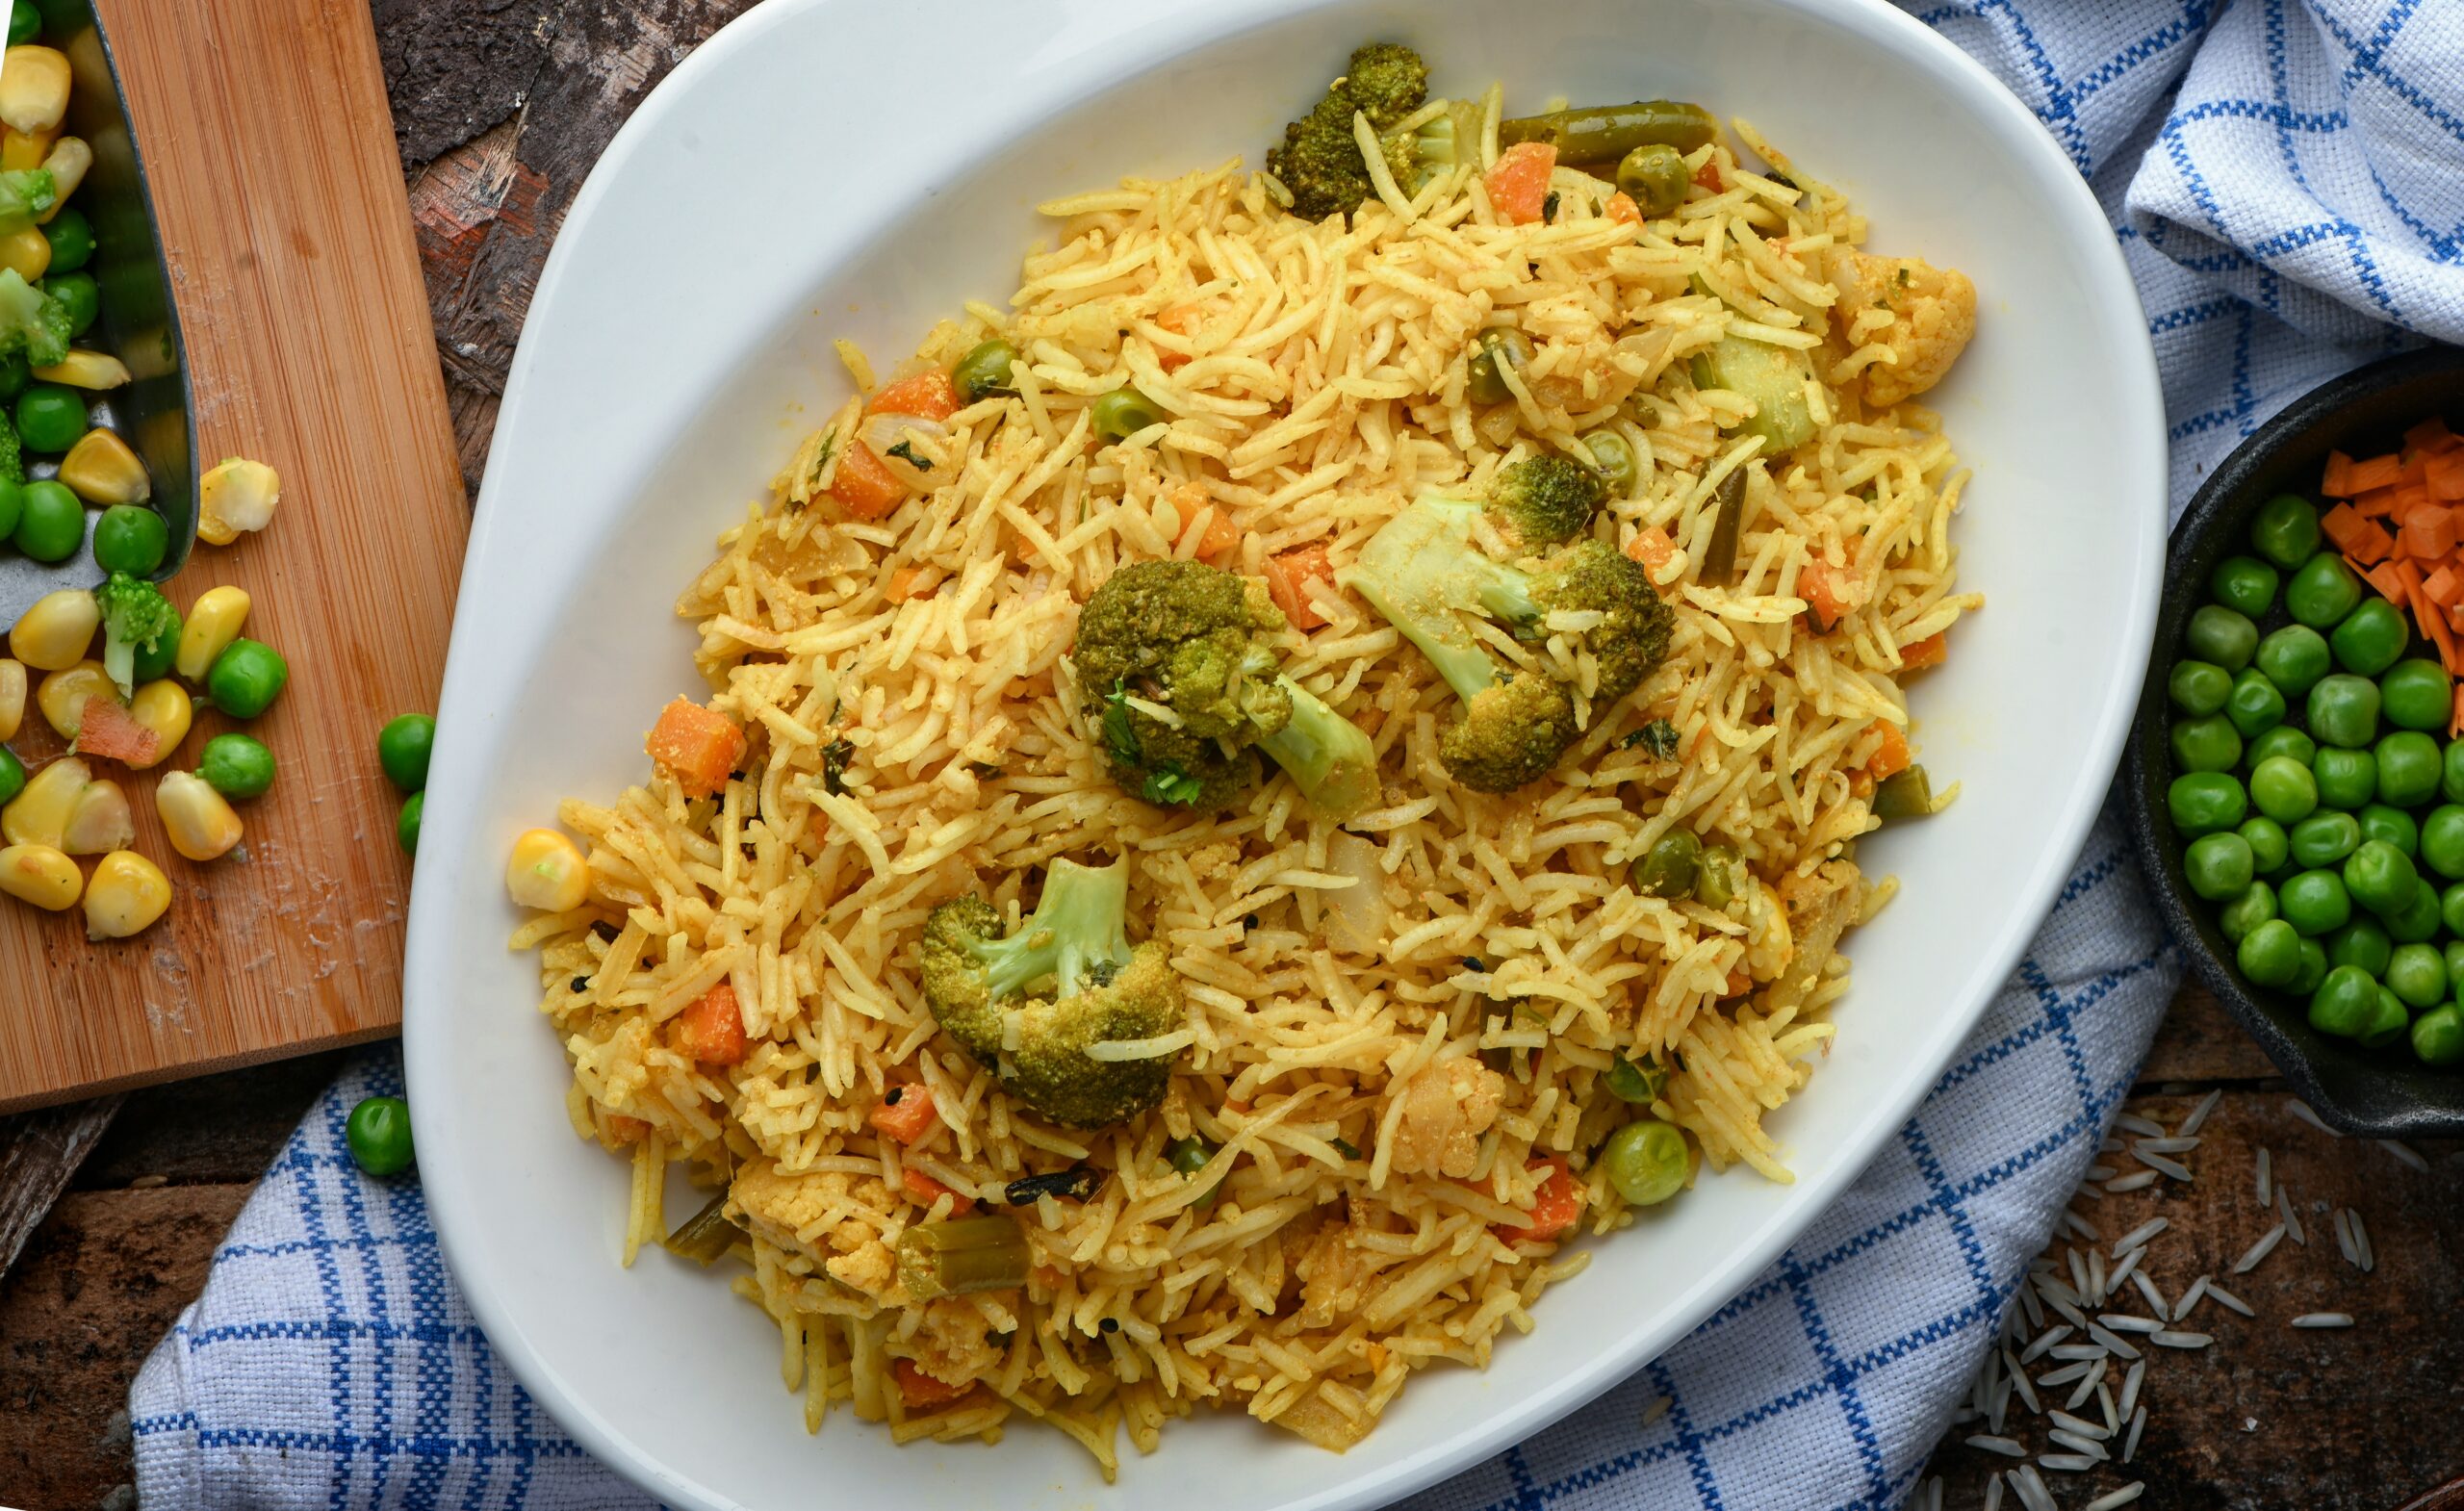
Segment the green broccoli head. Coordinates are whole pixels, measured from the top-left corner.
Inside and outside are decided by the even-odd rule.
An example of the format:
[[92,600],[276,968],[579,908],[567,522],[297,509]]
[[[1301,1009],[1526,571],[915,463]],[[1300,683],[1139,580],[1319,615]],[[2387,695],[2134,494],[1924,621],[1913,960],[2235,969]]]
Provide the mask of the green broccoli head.
[[1551,453],[1527,458],[1501,471],[1491,488],[1489,504],[1522,543],[1530,546],[1562,544],[1582,533],[1605,496],[1606,488],[1597,473],[1566,456]]
[[135,657],[139,650],[157,651],[164,635],[177,635],[181,621],[169,602],[148,581],[116,571],[93,594],[102,618],[105,640],[104,667],[124,697],[132,692]]
[[[1287,125],[1283,142],[1267,153],[1267,168],[1294,194],[1293,212],[1312,221],[1349,211],[1376,192],[1354,134],[1354,113],[1366,115],[1373,128],[1384,131],[1419,108],[1426,100],[1426,65],[1414,50],[1396,43],[1372,43],[1354,51],[1346,76],[1336,81],[1307,115]],[[1387,143],[1388,162],[1400,179],[1412,169],[1411,146],[1406,140]]]
[[[1258,736],[1281,729],[1291,718],[1291,697],[1277,677],[1271,637],[1285,623],[1260,585],[1193,560],[1134,563],[1114,574],[1091,598],[1081,614],[1073,653],[1086,714],[1100,730],[1115,778],[1125,788],[1158,804],[1220,808],[1246,785],[1253,767],[1238,751]],[[1141,704],[1168,710],[1168,720]]]
[[52,367],[64,360],[69,348],[73,320],[64,303],[31,285],[13,269],[0,269],[0,353],[21,354],[33,368]]
[[49,169],[38,168],[0,171],[0,233],[13,233],[33,225],[58,202],[55,175]]
[[[1440,756],[1457,780],[1478,791],[1508,792],[1547,771],[1578,734],[1572,690],[1542,672],[1502,670],[1471,631],[1468,615],[1493,617],[1522,640],[1567,632],[1592,653],[1599,673],[1592,698],[1596,710],[1628,696],[1665,657],[1673,618],[1640,566],[1597,541],[1579,541],[1527,573],[1487,558],[1471,546],[1471,530],[1480,504],[1430,498],[1410,505],[1379,530],[1343,579],[1424,652],[1465,706],[1441,737]],[[1553,632],[1547,621],[1557,612],[1599,615],[1578,627]]]
[[13,424],[0,424],[0,480],[21,485],[26,479],[21,442]]
[[1051,864],[1038,907],[1015,933],[1001,937],[999,913],[978,896],[943,903],[927,920],[920,971],[928,1006],[940,1025],[977,1060],[994,1068],[1006,1091],[1045,1117],[1076,1127],[1104,1127],[1147,1110],[1163,1099],[1174,1058],[1100,1059],[1097,1045],[1154,1038],[1177,1030],[1184,1020],[1180,988],[1164,946],[1153,942],[1132,947],[1123,930],[1127,891],[1127,862],[1097,868],[1060,858]]

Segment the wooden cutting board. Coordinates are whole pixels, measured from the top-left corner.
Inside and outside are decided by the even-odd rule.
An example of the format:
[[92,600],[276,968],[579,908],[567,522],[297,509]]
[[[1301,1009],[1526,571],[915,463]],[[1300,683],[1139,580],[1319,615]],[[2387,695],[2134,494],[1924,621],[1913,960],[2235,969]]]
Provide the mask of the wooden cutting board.
[[[393,838],[398,798],[375,763],[375,733],[393,714],[434,708],[468,519],[369,10],[354,0],[99,0],[144,160],[183,325],[202,468],[234,453],[267,461],[282,475],[282,502],[270,529],[224,549],[201,543],[167,591],[183,609],[209,586],[238,584],[255,601],[246,632],[289,657],[290,684],[271,711],[246,727],[273,751],[280,774],[269,795],[243,806],[243,849],[200,866],[171,853],[152,806],[155,776],[194,766],[202,742],[232,723],[205,711],[178,752],[152,772],[130,775],[98,761],[129,789],[142,853],[165,866],[176,897],[167,919],[133,940],[89,943],[80,911],[52,916],[0,898],[0,1111],[381,1036],[397,1027],[410,862]],[[16,747],[30,765],[58,752],[31,707]]]

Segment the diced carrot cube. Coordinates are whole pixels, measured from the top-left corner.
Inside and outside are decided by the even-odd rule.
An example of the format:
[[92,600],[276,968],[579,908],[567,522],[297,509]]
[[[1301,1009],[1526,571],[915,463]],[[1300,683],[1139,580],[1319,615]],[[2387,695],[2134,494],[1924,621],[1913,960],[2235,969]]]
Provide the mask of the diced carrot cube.
[[1500,216],[1510,223],[1523,224],[1540,220],[1544,214],[1550,180],[1556,163],[1556,147],[1547,142],[1527,141],[1508,146],[1489,168],[1485,179],[1488,197]]
[[1563,1159],[1554,1157],[1532,1161],[1527,1168],[1550,1167],[1550,1172],[1536,1191],[1529,1227],[1520,1228],[1502,1223],[1492,1225],[1492,1232],[1507,1243],[1553,1242],[1574,1226],[1580,1213],[1583,1191],[1573,1179]]
[[2352,493],[2361,493],[2379,488],[2395,486],[2402,480],[2403,465],[2400,457],[2393,453],[2369,458],[2352,463],[2348,473],[2348,485]]
[[2453,711],[2451,716],[2450,729],[2451,738],[2464,737],[2464,684],[2460,684],[2455,688]]
[[912,1144],[938,1123],[938,1114],[933,1097],[920,1084],[906,1083],[888,1088],[883,1099],[867,1115],[867,1120],[873,1127],[904,1144]]
[[2322,489],[2323,493],[2331,498],[2349,498],[2351,493],[2350,474],[2353,464],[2351,458],[2341,451],[2331,450],[2324,465]]
[[1630,195],[1621,191],[1611,196],[1605,208],[1605,218],[1613,222],[1639,226],[1642,219],[1638,205]]
[[722,982],[709,988],[679,1015],[679,1032],[683,1047],[697,1062],[723,1066],[737,1064],[746,1055],[747,1043],[739,1002],[731,984]]
[[953,1201],[952,1216],[963,1216],[973,1210],[975,1203],[973,1199],[959,1192],[912,1166],[902,1166],[901,1179],[903,1187],[911,1199],[928,1209],[942,1196],[949,1196]]
[[1239,547],[1244,534],[1225,509],[1207,501],[1204,486],[1192,480],[1172,490],[1173,500],[1188,520],[1175,550],[1185,550],[1200,560],[1213,561],[1230,554]]
[[2455,448],[2431,456],[2426,469],[2426,485],[2433,498],[2450,502],[2464,500],[2464,448]]
[[2453,563],[2438,565],[2424,580],[2424,590],[2432,601],[2442,608],[2451,610],[2460,602],[2464,602],[2464,575],[2459,575]]
[[140,768],[153,762],[161,751],[158,733],[138,722],[128,710],[110,695],[95,695],[85,700],[72,748],[76,754],[97,756]]
[[1942,664],[1947,658],[1946,631],[1938,631],[1932,635],[1900,647],[1903,670],[1910,671],[1923,670]]
[[2342,551],[2350,553],[2361,530],[2368,522],[2351,502],[2342,502],[2327,510],[2320,521],[2323,534]]
[[867,522],[881,519],[895,510],[908,495],[907,485],[891,468],[860,441],[849,441],[842,451],[828,495],[853,518]]
[[1716,159],[1707,158],[1703,165],[1694,173],[1691,180],[1695,185],[1714,193],[1723,192],[1725,186]]
[[2442,417],[2432,416],[2419,423],[2405,432],[2403,438],[2407,451],[2432,452],[2446,448],[2455,440]]
[[654,761],[670,770],[689,796],[712,796],[721,790],[745,753],[748,743],[742,730],[726,716],[680,696],[664,708],[646,741],[646,750]]
[[2375,521],[2365,521],[2349,551],[2350,554],[2367,565],[2384,561],[2395,551],[2395,537]]
[[894,569],[885,590],[885,596],[892,604],[902,604],[916,599],[930,597],[937,584],[927,582],[933,576],[933,569],[911,565]]
[[1903,731],[1888,720],[1877,720],[1874,727],[1880,731],[1881,743],[1874,756],[1865,762],[1864,770],[1878,782],[1907,768],[1911,760],[1911,751]]
[[892,1372],[904,1404],[911,1411],[927,1410],[958,1400],[975,1389],[973,1383],[952,1384],[926,1373],[911,1360],[901,1358],[893,1361]]
[[2382,562],[2369,568],[2361,574],[2366,581],[2383,598],[2400,606],[2406,602],[2401,578],[2397,575],[2393,562]]
[[1625,554],[1646,567],[1655,579],[1674,555],[1676,549],[1672,540],[1660,526],[1650,526],[1639,532],[1625,548]]
[[2407,555],[2421,559],[2437,559],[2446,556],[2456,545],[2451,512],[2444,508],[2427,506],[2426,502],[2416,506],[2405,516],[2400,537],[2401,548]]
[[1267,558],[1267,579],[1271,599],[1296,627],[1305,631],[1319,627],[1329,622],[1312,605],[1309,585],[1315,581],[1333,577],[1326,546],[1320,541]]
[[1800,569],[1796,583],[1797,596],[1808,602],[1813,629],[1818,633],[1826,633],[1842,619],[1852,606],[1852,584],[1846,573],[1816,557],[1808,561]]
[[[1205,310],[1201,304],[1190,303],[1170,307],[1154,316],[1155,324],[1172,334],[1186,338],[1195,334],[1202,326]],[[1173,372],[1193,359],[1190,353],[1159,349],[1158,364],[1166,372]]]
[[911,415],[937,422],[944,420],[962,406],[950,372],[938,368],[929,368],[898,380],[878,391],[866,407],[867,412]]

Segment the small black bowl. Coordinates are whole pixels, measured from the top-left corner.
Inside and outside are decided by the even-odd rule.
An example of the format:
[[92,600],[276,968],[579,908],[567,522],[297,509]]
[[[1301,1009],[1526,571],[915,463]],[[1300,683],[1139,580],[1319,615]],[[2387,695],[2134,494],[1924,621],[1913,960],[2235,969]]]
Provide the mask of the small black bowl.
[[2464,433],[2464,349],[2434,348],[2387,359],[2330,381],[2285,409],[2236,448],[2199,490],[2172,536],[2155,647],[2129,746],[2126,788],[2140,853],[2165,915],[2198,976],[2326,1121],[2349,1133],[2377,1137],[2464,1137],[2464,1071],[2425,1067],[2400,1045],[2373,1051],[2309,1027],[2304,1000],[2251,986],[2234,968],[2234,948],[2216,927],[2216,908],[2189,889],[2182,865],[2185,843],[2170,821],[2165,795],[2172,778],[2168,684],[2191,614],[2209,598],[2208,577],[2223,556],[2247,552],[2247,520],[2269,498],[2290,491],[2315,499],[2328,451],[2365,457],[2396,448],[2405,428],[2433,415]]

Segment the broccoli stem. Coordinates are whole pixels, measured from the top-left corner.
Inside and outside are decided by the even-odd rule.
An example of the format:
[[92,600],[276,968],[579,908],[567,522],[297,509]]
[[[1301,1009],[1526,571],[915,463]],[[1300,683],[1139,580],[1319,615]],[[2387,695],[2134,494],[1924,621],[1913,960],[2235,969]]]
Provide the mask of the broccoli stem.
[[1497,666],[1464,623],[1457,606],[1476,601],[1501,617],[1521,622],[1537,616],[1523,575],[1490,561],[1471,545],[1471,528],[1482,506],[1459,500],[1434,499],[1416,501],[1375,534],[1344,579],[1428,657],[1450,688],[1467,704],[1499,680]]
[[1338,822],[1359,812],[1379,794],[1375,753],[1369,736],[1354,724],[1287,676],[1276,679],[1291,700],[1291,718],[1281,729],[1259,739],[1260,748],[1292,777],[1312,805]]
[[1129,874],[1125,858],[1104,867],[1091,867],[1065,858],[1052,861],[1041,896],[1033,914],[1006,940],[978,942],[971,950],[982,963],[987,989],[993,1002],[1009,1001],[1036,983],[1049,977],[1056,982],[1055,998],[1068,997],[1082,990],[1091,977],[1125,963],[1132,953],[1123,929]]

